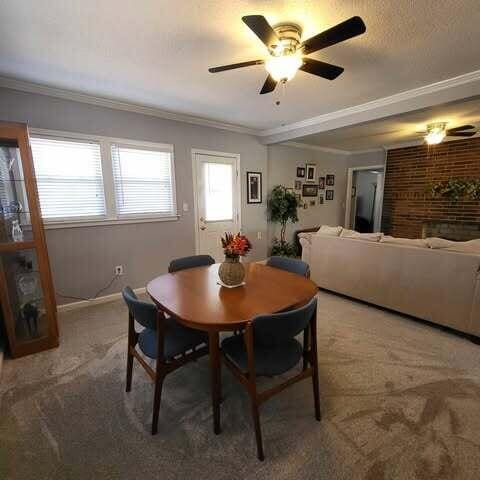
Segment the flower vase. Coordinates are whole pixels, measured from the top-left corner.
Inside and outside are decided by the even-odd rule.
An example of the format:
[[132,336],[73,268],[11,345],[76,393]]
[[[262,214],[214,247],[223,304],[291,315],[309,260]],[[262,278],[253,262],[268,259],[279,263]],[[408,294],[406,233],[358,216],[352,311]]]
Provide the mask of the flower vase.
[[238,256],[236,257],[226,257],[224,262],[222,262],[220,266],[218,271],[219,277],[222,283],[230,287],[240,285],[244,281],[245,275],[245,269]]

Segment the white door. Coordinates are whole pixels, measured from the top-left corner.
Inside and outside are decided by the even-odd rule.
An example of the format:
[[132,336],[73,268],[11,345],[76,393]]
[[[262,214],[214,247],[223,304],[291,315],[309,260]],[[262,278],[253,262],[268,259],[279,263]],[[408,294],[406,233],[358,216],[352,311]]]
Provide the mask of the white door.
[[221,237],[227,232],[237,233],[241,229],[240,223],[239,180],[238,176],[239,162],[238,156],[223,154],[204,153],[194,152],[194,175],[196,202],[196,246],[197,254],[209,254],[218,262],[222,261],[224,257],[221,245]]

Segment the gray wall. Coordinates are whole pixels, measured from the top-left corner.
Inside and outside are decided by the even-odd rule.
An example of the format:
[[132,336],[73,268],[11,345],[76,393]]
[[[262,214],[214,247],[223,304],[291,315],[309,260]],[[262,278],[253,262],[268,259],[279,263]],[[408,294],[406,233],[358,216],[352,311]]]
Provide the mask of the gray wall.
[[[91,296],[112,278],[115,265],[124,264],[125,274],[102,294],[117,292],[126,284],[136,287],[145,286],[150,279],[166,271],[170,259],[195,253],[192,168],[191,149],[196,148],[241,154],[242,217],[243,229],[253,243],[252,259],[264,259],[267,252],[267,227],[265,205],[247,205],[245,195],[246,171],[262,171],[265,180],[267,176],[267,147],[260,144],[254,137],[217,129],[210,128],[45,96],[14,91],[0,88],[0,120],[27,122],[31,127],[174,144],[177,193],[180,217],[178,221],[46,230],[50,259],[56,290],[64,294],[85,297]],[[181,212],[182,202],[187,202],[190,207],[189,212]],[[58,298],[59,303],[67,303],[73,300]],[[256,240],[258,231],[262,236],[262,240]]]
[[[298,229],[312,227],[324,224],[331,225],[344,225],[347,176],[348,167],[384,164],[384,152],[372,152],[360,154],[347,155],[331,153],[317,150],[280,145],[270,145],[268,149],[268,191],[280,184],[289,187],[294,187],[297,166],[303,166],[307,163],[313,163],[317,165],[316,177],[335,174],[334,200],[330,201],[324,200],[324,205],[319,205],[317,196],[315,206],[309,206],[306,210],[299,208],[298,212],[299,222],[295,224],[289,224],[287,228],[287,240],[292,240],[294,231]],[[268,238],[270,242],[275,236],[279,236],[279,226],[275,224],[269,224]]]

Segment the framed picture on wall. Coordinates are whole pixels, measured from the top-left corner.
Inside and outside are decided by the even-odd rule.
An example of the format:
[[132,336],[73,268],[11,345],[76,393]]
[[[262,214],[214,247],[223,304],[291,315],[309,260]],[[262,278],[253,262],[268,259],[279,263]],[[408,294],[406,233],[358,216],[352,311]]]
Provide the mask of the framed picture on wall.
[[262,172],[247,172],[247,204],[262,204]]
[[302,188],[302,182],[298,180],[296,180],[295,183],[295,190],[301,190]]
[[326,185],[329,186],[334,186],[335,182],[335,175],[331,174],[327,175],[326,176]]
[[325,178],[326,177],[323,176],[319,177],[319,179],[318,186],[320,190],[324,190],[325,188]]
[[317,185],[303,184],[302,189],[302,196],[305,197],[314,197],[318,196],[318,187]]
[[318,201],[319,205],[323,205],[324,203],[324,196],[322,195],[320,195]]
[[316,165],[314,164],[306,164],[306,182],[313,183],[315,183],[316,179]]
[[333,200],[334,198],[334,190],[326,190],[326,194],[325,197],[327,201],[329,200]]
[[296,172],[296,176],[299,178],[304,178],[305,176],[305,167],[297,167]]

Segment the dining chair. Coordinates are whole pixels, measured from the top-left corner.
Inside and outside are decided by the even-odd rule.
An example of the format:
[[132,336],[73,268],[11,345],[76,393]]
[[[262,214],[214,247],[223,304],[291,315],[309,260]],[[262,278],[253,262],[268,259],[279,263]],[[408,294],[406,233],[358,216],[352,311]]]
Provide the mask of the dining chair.
[[[312,381],[315,412],[316,420],[321,421],[318,372],[316,311],[317,305],[317,300],[315,296],[309,303],[302,307],[297,309],[275,314],[257,316],[247,324],[243,335],[232,336],[222,340],[222,353],[224,362],[234,375],[246,388],[250,397],[257,447],[257,455],[259,460],[264,460],[264,455],[260,423],[259,408],[261,404],[286,388],[301,380],[311,377]],[[302,370],[282,383],[261,392],[257,391],[256,376],[276,377],[290,370],[303,358]],[[295,337],[303,331],[303,347]]]
[[171,261],[169,265],[168,272],[171,273],[181,270],[185,269],[211,265],[215,263],[215,260],[209,255],[193,255],[195,256],[190,256],[178,258]]
[[286,257],[276,256],[271,256],[267,261],[267,266],[269,266],[291,272],[300,275],[304,276],[309,279],[310,273],[309,265],[301,260]]
[[[128,341],[126,387],[126,393],[131,391],[134,358],[139,362],[153,381],[155,386],[151,434],[156,434],[158,430],[158,422],[163,382],[166,376],[188,362],[196,359],[208,353],[208,336],[203,332],[185,327],[180,324],[170,317],[166,317],[156,306],[148,302],[140,301],[130,287],[125,287],[122,292],[123,297],[128,307]],[[155,369],[149,365],[143,356],[156,360]],[[138,333],[135,328],[135,321],[145,328]]]

